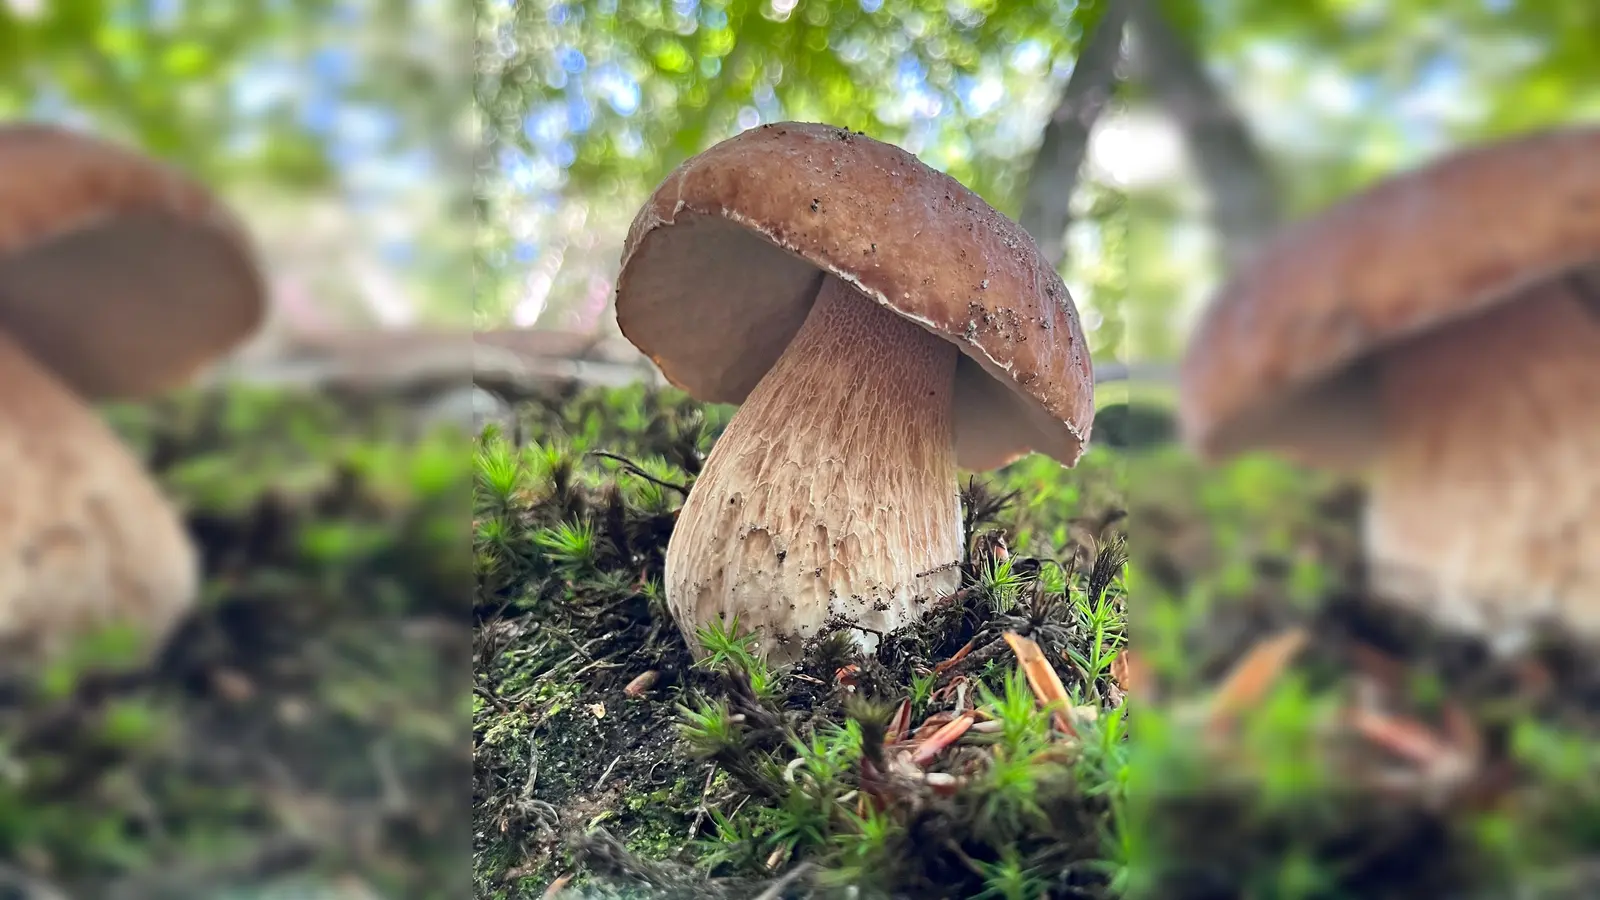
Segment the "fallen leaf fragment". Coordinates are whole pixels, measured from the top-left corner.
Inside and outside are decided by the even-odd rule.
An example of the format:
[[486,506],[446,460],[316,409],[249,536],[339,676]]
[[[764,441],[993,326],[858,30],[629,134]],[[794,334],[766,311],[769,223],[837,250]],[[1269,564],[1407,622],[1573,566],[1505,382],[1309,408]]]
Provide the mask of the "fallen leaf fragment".
[[1348,712],[1350,726],[1365,738],[1401,758],[1425,767],[1430,767],[1455,753],[1454,749],[1425,725],[1410,719],[1392,716],[1356,706]]
[[648,670],[633,679],[624,689],[624,694],[628,697],[636,699],[643,697],[658,680],[660,674],[655,670]]
[[1357,707],[1349,711],[1349,720],[1353,730],[1394,755],[1412,763],[1425,784],[1452,794],[1469,783],[1482,769],[1483,758],[1475,733],[1466,745],[1455,743],[1417,721]]
[[910,722],[911,704],[909,699],[902,701],[891,720],[885,734],[884,741],[886,745],[892,745],[897,743],[908,735],[910,731]]
[[769,854],[765,861],[765,868],[771,871],[776,871],[779,866],[783,861],[790,848],[786,845],[780,845]]
[[942,751],[959,739],[973,725],[973,719],[970,715],[964,714],[951,720],[918,746],[913,755],[913,762],[919,766],[926,766],[932,763]]
[[909,733],[913,737],[919,737],[929,733],[935,732],[956,718],[956,714],[948,711],[940,711],[928,716]]
[[951,657],[937,664],[932,671],[936,675],[941,675],[962,662],[974,648],[974,640],[970,640]]
[[1012,632],[1006,632],[1004,638],[1021,664],[1030,686],[1037,698],[1043,706],[1052,710],[1052,718],[1058,730],[1067,735],[1077,735],[1066,714],[1070,701],[1062,682],[1040,647],[1035,641]]
[[1153,678],[1141,658],[1130,649],[1120,650],[1111,663],[1110,674],[1117,685],[1129,694],[1147,697],[1153,692]]
[[930,701],[939,702],[965,689],[967,678],[963,675],[957,675],[947,684],[932,691],[929,696]]
[[954,776],[946,773],[928,772],[923,775],[924,782],[937,793],[943,796],[953,796],[959,786],[959,780]]
[[1212,696],[1209,706],[1210,718],[1216,722],[1257,706],[1307,641],[1306,632],[1300,628],[1292,628],[1272,638],[1256,644],[1234,668]]

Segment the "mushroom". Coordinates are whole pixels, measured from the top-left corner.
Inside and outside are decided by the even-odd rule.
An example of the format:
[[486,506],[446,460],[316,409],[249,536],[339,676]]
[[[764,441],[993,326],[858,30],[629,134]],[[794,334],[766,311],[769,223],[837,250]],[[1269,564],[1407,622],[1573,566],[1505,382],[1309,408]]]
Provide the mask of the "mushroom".
[[112,625],[129,625],[157,647],[196,599],[198,558],[179,516],[90,403],[144,397],[177,385],[254,330],[263,314],[263,289],[247,241],[235,222],[201,186],[134,152],[54,126],[24,123],[0,125],[0,386],[0,493],[5,505],[0,531],[0,656],[46,658],[76,636]]
[[781,123],[746,131],[690,159],[666,179],[636,216],[627,238],[615,301],[620,329],[674,384],[704,401],[742,404],[715,445],[681,510],[666,554],[667,605],[693,646],[696,627],[737,615],[775,663],[794,660],[804,640],[844,622],[864,650],[876,646],[879,635],[915,620],[927,601],[958,588],[964,545],[957,466],[978,470],[998,467],[1036,449],[1071,467],[1080,457],[1093,416],[1092,375],[1077,312],[1062,282],[1023,231],[962,185],[898,148],[847,130],[818,124]]
[[1551,622],[1600,637],[1600,129],[1546,132],[1467,149],[1381,183],[1282,233],[1220,290],[1192,336],[1182,370],[1181,430],[1202,456],[1217,460],[1251,448],[1272,449],[1305,464],[1369,478],[1363,539],[1374,592],[1427,613],[1450,631],[1504,636],[1511,646]]

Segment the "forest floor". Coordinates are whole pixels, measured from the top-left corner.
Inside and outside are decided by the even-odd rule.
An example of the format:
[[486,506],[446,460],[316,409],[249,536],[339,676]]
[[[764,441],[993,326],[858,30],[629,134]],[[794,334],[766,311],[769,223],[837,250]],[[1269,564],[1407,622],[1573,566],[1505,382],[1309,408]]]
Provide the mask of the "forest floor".
[[463,660],[470,648],[469,443],[463,433],[411,436],[404,412],[244,388],[172,397],[148,407],[111,409],[112,421],[183,509],[203,555],[207,584],[203,600],[151,667],[123,665],[116,635],[94,636],[45,670],[0,675],[0,897],[180,900],[279,896],[461,898],[471,890],[461,862],[469,819]]
[[[670,392],[633,388],[565,395],[522,407],[513,435],[489,431],[477,452],[474,843],[477,896],[798,897],[1164,897],[1582,897],[1600,892],[1600,681],[1593,655],[1549,639],[1516,658],[1500,657],[1360,593],[1356,491],[1264,458],[1204,470],[1173,446],[1092,449],[1071,471],[1034,456],[969,482],[963,495],[969,540],[961,591],[866,659],[833,638],[815,642],[797,667],[776,672],[748,651],[735,626],[704,632],[712,661],[696,667],[661,602],[661,562],[677,508],[728,413]],[[1052,691],[1040,657],[1067,695],[1054,712],[1039,705]]]

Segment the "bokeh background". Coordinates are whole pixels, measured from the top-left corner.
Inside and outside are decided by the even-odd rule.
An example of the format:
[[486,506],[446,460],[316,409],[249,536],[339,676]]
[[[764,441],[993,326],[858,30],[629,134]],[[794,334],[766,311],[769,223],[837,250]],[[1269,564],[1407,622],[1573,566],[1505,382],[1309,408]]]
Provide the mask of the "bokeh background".
[[[104,411],[186,519],[203,560],[207,582],[199,603],[157,661],[125,667],[114,643],[95,636],[42,671],[0,673],[0,896],[33,898],[464,897],[470,767],[465,742],[470,642],[463,609],[470,592],[470,456],[461,439],[411,428],[404,405],[319,391],[278,393],[252,383],[250,364],[274,359],[298,341],[353,329],[467,325],[471,322],[472,10],[463,4],[401,0],[6,0],[0,3],[0,118],[58,122],[130,145],[204,178],[252,231],[272,289],[269,322],[237,359],[246,377]],[[462,335],[454,379],[467,385],[469,344]]]
[[1247,2],[1039,3],[804,0],[525,2],[479,0],[473,10],[441,0],[260,0],[222,5],[180,0],[9,0],[0,7],[0,113],[75,123],[126,139],[205,176],[246,213],[271,266],[276,304],[263,349],[286,333],[355,327],[477,326],[602,331],[613,328],[608,305],[625,226],[646,195],[680,160],[739,130],[782,119],[827,120],[903,144],[1024,223],[1059,264],[1085,315],[1099,357],[1170,358],[1195,310],[1230,258],[1276,224],[1462,142],[1600,117],[1596,13],[1589,4],[1534,0]]
[[[1139,703],[1129,742],[1107,740],[1099,757],[1074,771],[1073,789],[1109,801],[1095,816],[1105,843],[1083,852],[1105,883],[1067,888],[1069,864],[988,831],[946,825],[988,853],[985,896],[1040,897],[1050,877],[1059,896],[1181,897],[1504,896],[1525,886],[1540,896],[1592,896],[1596,787],[1592,695],[1556,688],[1549,703],[1479,688],[1516,680],[1369,597],[1359,547],[1360,487],[1259,454],[1208,467],[1173,443],[1125,454],[1105,415],[1134,397],[1171,406],[1174,364],[1199,310],[1222,278],[1278,228],[1388,176],[1467,145],[1542,128],[1600,121],[1600,6],[1556,0],[1059,0],[598,0],[580,3],[480,1],[477,18],[476,329],[617,338],[611,303],[625,229],[645,198],[682,160],[742,130],[781,120],[825,121],[899,144],[954,176],[1025,227],[1059,268],[1079,307],[1100,378],[1097,444],[1072,471],[1034,457],[985,476],[992,490],[1021,498],[1001,524],[1013,554],[1072,561],[1127,538],[1130,558],[1105,635],[1079,622],[1097,659],[1130,648],[1114,681]],[[685,863],[697,809],[743,809],[738,789],[701,788],[697,777],[605,805],[584,755],[616,756],[621,774],[686,762],[674,748],[639,749],[623,732],[569,711],[525,721],[479,704],[478,875],[482,891],[516,898],[597,868],[637,875],[620,853],[581,855],[573,822],[601,821],[637,857]],[[569,482],[624,494],[629,475],[580,458],[582,449],[632,447],[675,480],[689,477],[664,461],[665,400],[626,392],[556,403],[524,416],[529,444],[490,443],[482,483],[540,485],[513,520],[541,522],[531,565],[593,564],[605,523],[558,507]],[[525,570],[484,555],[480,607],[497,611],[477,676],[486,696],[541,678],[549,691],[624,707],[658,733],[672,713],[621,698],[623,680],[567,679],[540,637],[588,596],[643,604],[653,585],[614,593],[550,581],[486,587]],[[1450,704],[1493,757],[1449,790],[1372,787],[1394,763],[1377,741],[1350,740],[1351,697],[1400,696],[1414,684],[1421,699],[1382,721],[1393,741],[1428,734],[1422,769],[1452,755],[1424,724]],[[850,857],[856,833],[845,826],[815,838],[806,857],[836,875],[923,886],[971,875],[946,871],[923,833]],[[718,840],[749,850],[755,864],[717,869],[777,877],[760,863],[789,852],[779,816],[748,812]],[[525,734],[567,773],[537,789],[542,819],[518,793]],[[669,656],[648,642],[616,650],[629,677]],[[1506,770],[1522,780],[1516,801],[1478,804]],[[1024,831],[1036,839],[1071,816],[1055,808]],[[498,547],[505,525],[486,513],[479,545]],[[1083,666],[1061,675],[1074,689],[1099,677]],[[1216,730],[1196,713],[1215,700]],[[698,858],[728,860],[722,845]]]
[[[1158,393],[1194,314],[1228,266],[1279,224],[1456,146],[1545,126],[1600,121],[1600,5],[1570,0],[1135,0],[1025,3],[999,0],[481,0],[0,0],[0,115],[64,122],[127,141],[208,179],[251,226],[272,279],[272,320],[240,361],[270,360],[311,335],[480,329],[615,336],[610,303],[625,227],[650,190],[681,160],[738,131],[782,119],[823,120],[904,145],[1022,222],[1059,266],[1082,311],[1098,366],[1149,365]],[[471,550],[412,513],[430,495],[460,529],[469,513],[452,464],[469,465],[461,447],[419,449],[397,437],[328,440],[351,412],[270,412],[278,401],[250,399],[222,409],[176,401],[127,431],[216,545],[218,602],[193,627],[210,638],[148,683],[0,707],[8,748],[47,723],[52,738],[18,757],[76,792],[0,788],[0,875],[35,886],[72,878],[131,897],[208,896],[203,885],[315,870],[350,896],[461,896],[468,828],[450,831],[465,721],[466,644],[441,626],[453,601],[438,583],[470,584]],[[1206,539],[1242,559],[1261,546],[1287,546],[1284,582],[1310,597],[1323,590],[1314,560],[1302,568],[1278,499],[1302,487],[1298,473],[1249,462],[1203,489]],[[137,735],[162,734],[174,715],[191,747],[228,747],[228,736],[291,761],[307,791],[288,791],[256,769],[196,772],[196,759],[159,741],[105,753],[100,716],[109,695]],[[1232,559],[1213,565],[1205,591],[1249,594],[1256,569]],[[1066,476],[1034,466],[1008,475],[1065,507]],[[1158,507],[1180,494],[1155,476],[1134,489]],[[217,874],[211,859],[240,859],[270,871]],[[342,664],[283,680],[283,661]],[[1219,635],[1215,656],[1235,658],[1249,635]],[[307,742],[305,722],[336,725],[333,744]],[[215,674],[230,659],[255,693]],[[262,633],[283,637],[270,653],[245,652]],[[527,758],[507,752],[506,767],[526,779]],[[1144,531],[1171,548],[1187,533]],[[234,449],[287,446],[241,461]],[[413,534],[429,534],[434,557],[418,551]],[[530,752],[525,717],[515,753]]]
[[963,0],[709,0],[567,2],[482,0],[478,17],[478,97],[485,148],[476,176],[483,219],[476,325],[582,331],[615,329],[608,306],[626,224],[652,188],[679,162],[718,140],[767,121],[819,119],[904,145],[1022,222],[1058,264],[1084,315],[1097,360],[1170,361],[1197,307],[1232,259],[1282,220],[1310,212],[1378,177],[1465,142],[1600,116],[1600,12],[1591,4],[1544,0],[1311,0],[1148,0],[1136,3]]
[[468,322],[470,310],[471,12],[462,5],[436,0],[248,0],[223,4],[177,0],[9,0],[0,6],[0,116],[34,118],[74,125],[134,144],[203,177],[234,205],[252,228],[272,278],[275,301],[271,337],[298,330]]

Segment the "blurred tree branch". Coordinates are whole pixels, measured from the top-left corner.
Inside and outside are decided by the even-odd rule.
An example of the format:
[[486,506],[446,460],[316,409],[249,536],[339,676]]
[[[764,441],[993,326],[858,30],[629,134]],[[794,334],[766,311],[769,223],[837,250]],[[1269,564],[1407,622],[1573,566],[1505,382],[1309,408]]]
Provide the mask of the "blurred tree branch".
[[1223,248],[1225,268],[1232,269],[1278,224],[1282,213],[1279,195],[1266,162],[1248,128],[1209,75],[1198,53],[1157,8],[1155,0],[1120,0],[1126,3],[1129,27],[1135,40],[1129,52],[1136,71],[1179,127],[1211,201],[1212,218]]
[[1071,202],[1078,183],[1094,125],[1115,95],[1126,32],[1135,38],[1127,57],[1134,65],[1130,76],[1145,83],[1180,129],[1210,197],[1213,221],[1222,244],[1225,264],[1231,268],[1281,221],[1281,202],[1268,166],[1247,126],[1212,79],[1191,42],[1172,25],[1153,0],[1111,0],[1083,42],[1082,50],[1054,113],[1045,128],[1040,147],[1028,175],[1020,223],[1038,241],[1046,258],[1059,270],[1066,258],[1065,236],[1071,221]]
[[1059,270],[1066,259],[1065,235],[1071,220],[1071,202],[1080,176],[1091,130],[1114,94],[1127,14],[1126,0],[1112,0],[1085,39],[1059,103],[1044,130],[1041,144],[1027,178],[1019,224],[1034,238],[1051,266]]

